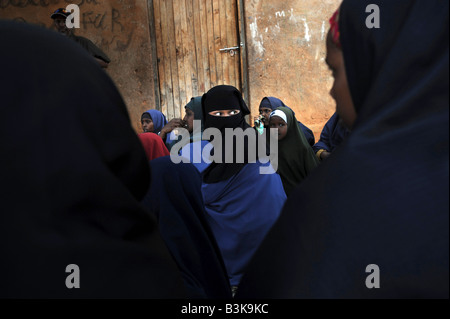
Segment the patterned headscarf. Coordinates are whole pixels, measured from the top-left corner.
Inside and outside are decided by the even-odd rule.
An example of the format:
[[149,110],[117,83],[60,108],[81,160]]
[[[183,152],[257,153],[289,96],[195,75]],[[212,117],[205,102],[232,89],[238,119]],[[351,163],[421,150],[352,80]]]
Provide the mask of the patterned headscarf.
[[332,38],[333,43],[338,47],[341,48],[340,38],[339,21],[339,16],[340,10],[338,9],[329,20],[330,24],[330,31]]

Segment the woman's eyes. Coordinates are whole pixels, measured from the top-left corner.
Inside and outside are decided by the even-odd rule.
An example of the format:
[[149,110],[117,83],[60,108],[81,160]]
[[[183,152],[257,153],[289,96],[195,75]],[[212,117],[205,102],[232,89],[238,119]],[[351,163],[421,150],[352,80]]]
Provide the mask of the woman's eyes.
[[228,116],[231,116],[239,114],[239,110],[231,110],[233,111],[225,112],[218,112],[210,113],[211,115],[220,117],[221,116],[226,116],[228,113]]

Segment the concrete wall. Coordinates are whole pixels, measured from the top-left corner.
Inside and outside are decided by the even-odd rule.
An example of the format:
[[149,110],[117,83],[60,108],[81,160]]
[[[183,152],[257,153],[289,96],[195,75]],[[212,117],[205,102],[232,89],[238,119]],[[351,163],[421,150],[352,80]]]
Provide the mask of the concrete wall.
[[329,95],[332,82],[332,78],[324,61],[325,57],[325,40],[329,25],[328,20],[340,4],[342,0],[285,0],[281,1],[267,0],[244,0],[249,73],[249,80],[250,102],[253,115],[257,113],[261,99],[266,96],[274,96],[280,98],[287,105],[294,109],[297,119],[312,129],[317,141],[325,123],[335,111],[335,104]]
[[0,19],[13,19],[35,24],[54,29],[50,16],[53,11],[60,7],[65,7],[71,3],[79,5],[81,22],[80,29],[76,29],[75,34],[89,38],[109,56],[112,61],[106,70],[118,87],[128,107],[133,126],[140,130],[140,116],[143,111],[155,107],[155,98],[150,37],[147,2],[146,0],[112,0],[108,1],[94,0],[0,0]]

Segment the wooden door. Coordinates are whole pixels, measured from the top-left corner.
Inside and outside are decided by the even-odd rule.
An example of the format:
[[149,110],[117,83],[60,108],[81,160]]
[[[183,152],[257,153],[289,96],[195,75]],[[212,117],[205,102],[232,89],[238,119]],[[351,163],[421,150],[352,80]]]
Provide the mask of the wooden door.
[[[184,107],[192,97],[201,96],[214,86],[222,84],[233,85],[242,91],[241,58],[241,43],[239,29],[239,23],[238,0],[153,0],[154,27],[158,76],[156,86],[159,90],[156,94],[159,104],[154,107],[159,109],[170,119],[184,116]],[[232,51],[222,49],[238,47]]]

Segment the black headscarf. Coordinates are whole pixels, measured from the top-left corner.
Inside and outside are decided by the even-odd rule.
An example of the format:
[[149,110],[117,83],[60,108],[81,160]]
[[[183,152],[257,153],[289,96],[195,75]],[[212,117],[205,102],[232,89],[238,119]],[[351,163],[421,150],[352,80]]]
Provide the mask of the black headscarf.
[[207,298],[220,299],[231,298],[231,290],[221,253],[208,223],[201,188],[202,182],[201,175],[193,165],[189,163],[174,164],[169,156],[151,160],[152,181],[151,186],[143,202],[157,217],[161,234],[167,246],[182,272],[189,298]]
[[[0,41],[7,50],[0,50],[0,67],[2,74],[0,121],[0,141],[2,146],[1,169],[2,190],[0,195],[2,206],[0,233],[1,275],[0,298],[177,298],[185,296],[181,276],[158,232],[156,220],[139,204],[149,186],[149,169],[145,153],[131,125],[124,102],[110,78],[81,47],[72,41],[53,32],[29,25],[2,21],[0,25]],[[80,288],[67,289],[65,280],[71,273],[66,273],[66,266],[76,264],[80,271]]]
[[[228,179],[239,172],[248,162],[253,160],[248,158],[248,143],[245,143],[244,152],[244,163],[237,163],[236,158],[236,143],[234,143],[234,163],[225,163],[225,129],[230,128],[234,129],[239,128],[245,130],[250,127],[245,118],[250,112],[240,92],[235,87],[226,85],[219,85],[211,89],[202,96],[202,105],[204,124],[205,130],[209,128],[218,128],[222,134],[222,163],[211,163],[204,173],[203,179],[207,183],[214,183]],[[221,117],[210,115],[210,112],[218,110],[231,110],[233,109],[240,110],[239,114],[227,117]]]
[[[440,0],[420,1],[402,1],[344,0],[340,14],[340,33],[349,85],[358,117],[351,134],[311,176],[295,190],[286,203],[280,218],[250,265],[238,291],[239,297],[266,298],[449,298],[449,111],[449,2]],[[369,14],[365,8],[370,4],[378,4],[380,12],[380,29],[368,29],[365,22]],[[366,287],[366,279],[371,273],[366,271],[366,266],[376,263],[380,270],[380,289]]]

